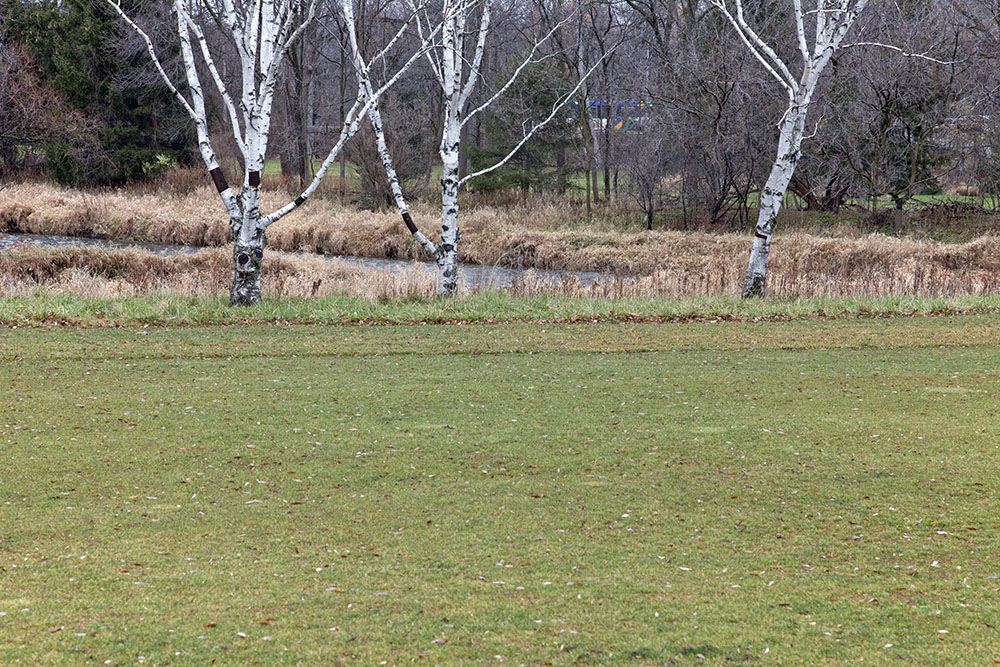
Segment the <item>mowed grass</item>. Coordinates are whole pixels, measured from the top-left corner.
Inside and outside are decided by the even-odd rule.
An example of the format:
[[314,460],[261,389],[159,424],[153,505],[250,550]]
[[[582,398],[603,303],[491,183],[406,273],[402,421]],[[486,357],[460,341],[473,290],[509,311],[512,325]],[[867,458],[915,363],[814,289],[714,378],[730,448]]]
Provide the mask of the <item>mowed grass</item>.
[[321,326],[29,327],[0,331],[0,663],[234,664],[334,663],[679,664],[751,659],[774,664],[838,664],[845,661],[985,664],[1000,658],[997,482],[1000,453],[998,314],[964,316],[774,322]]

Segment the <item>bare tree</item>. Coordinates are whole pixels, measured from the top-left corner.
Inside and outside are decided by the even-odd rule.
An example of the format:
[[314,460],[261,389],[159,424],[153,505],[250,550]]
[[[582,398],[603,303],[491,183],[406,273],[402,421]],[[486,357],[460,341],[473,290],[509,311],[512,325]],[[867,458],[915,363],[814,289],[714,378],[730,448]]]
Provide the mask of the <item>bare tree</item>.
[[[437,263],[439,268],[439,295],[453,296],[458,290],[459,188],[467,182],[503,166],[540,130],[557,117],[560,110],[570,102],[597,65],[590,68],[571,91],[558,99],[547,116],[535,122],[526,122],[523,136],[508,154],[490,166],[460,176],[460,150],[464,127],[506,93],[526,68],[538,62],[537,54],[540,47],[563,23],[558,24],[532,42],[527,54],[504,82],[474,107],[469,103],[480,79],[486,44],[489,37],[494,0],[441,0],[441,41],[437,48],[427,53],[444,99],[441,140],[439,147],[443,168],[441,184],[442,227],[440,243],[435,244],[419,231],[412,220],[396,174],[386,140],[380,113],[377,106],[370,107],[368,112],[376,137],[378,149],[400,213],[408,229]],[[359,88],[367,93],[372,87],[369,71],[360,58],[355,58]],[[423,12],[422,35],[426,33],[426,26],[432,24],[427,12]],[[468,48],[464,39],[471,34],[474,38],[474,45]],[[474,30],[468,27],[474,23],[478,24]]]
[[654,215],[660,207],[663,196],[662,182],[667,168],[673,157],[673,143],[669,131],[660,126],[659,119],[644,118],[641,128],[629,132],[619,140],[623,154],[622,162],[628,177],[627,192],[638,203],[644,214],[647,231],[654,229]]
[[[267,228],[305,202],[315,191],[347,141],[356,131],[368,111],[382,94],[420,57],[438,31],[437,27],[425,31],[423,44],[408,57],[382,87],[358,98],[345,116],[337,140],[311,182],[295,200],[265,216],[260,209],[261,180],[270,134],[274,95],[282,62],[315,16],[317,0],[221,0],[221,6],[202,5],[195,0],[174,0],[173,9],[184,67],[188,96],[183,95],[167,74],[149,36],[114,0],[107,0],[124,20],[143,38],[156,69],[186,110],[196,127],[201,155],[229,216],[233,241],[234,275],[230,298],[230,304],[250,305],[260,301],[260,279]],[[227,183],[213,147],[196,49],[202,66],[209,74],[227,115],[229,127],[244,166],[242,187],[237,194]],[[231,36],[239,62],[239,95],[233,95],[217,64],[223,57],[211,49],[202,24],[216,22]],[[382,58],[414,24],[411,14],[384,48],[372,58]],[[347,29],[354,32],[353,0],[339,0]]]
[[[535,0],[536,6],[545,23],[558,26],[554,33],[554,55],[561,68],[566,79],[579,81],[575,98],[580,144],[585,180],[585,197],[586,215],[589,220],[592,214],[592,204],[599,201],[597,168],[600,149],[600,138],[597,127],[592,118],[592,109],[601,102],[592,98],[591,83],[586,73],[593,69],[595,61],[603,65],[605,58],[617,49],[604,47],[602,55],[596,55],[597,45],[590,38],[601,32],[595,25],[593,33],[588,28],[592,7],[601,0],[577,0],[570,2],[563,0]],[[567,14],[577,20],[569,22],[562,15]],[[574,12],[570,6],[577,5]]]
[[942,130],[956,100],[963,96],[968,65],[959,55],[965,29],[939,4],[872,7],[874,30],[892,34],[893,39],[910,51],[920,51],[924,56],[915,58],[894,50],[863,63],[856,57],[850,70],[852,87],[856,92],[848,103],[849,112],[843,125],[851,131],[845,133],[845,144],[854,149],[848,154],[857,179],[864,186],[873,214],[879,214],[879,199],[886,194],[893,204],[893,231],[902,234],[905,204],[919,193],[937,190],[941,178],[956,165],[949,157],[944,142],[951,133]]
[[798,76],[794,74],[792,68],[771,44],[748,22],[743,0],[712,0],[712,4],[724,15],[750,51],[785,91],[788,101],[786,109],[778,124],[778,149],[770,174],[760,195],[758,221],[743,290],[744,297],[765,295],[768,257],[776,218],[801,154],[801,146],[805,133],[808,110],[824,70],[869,0],[812,0],[814,9],[804,9],[803,0],[790,0],[800,68]]

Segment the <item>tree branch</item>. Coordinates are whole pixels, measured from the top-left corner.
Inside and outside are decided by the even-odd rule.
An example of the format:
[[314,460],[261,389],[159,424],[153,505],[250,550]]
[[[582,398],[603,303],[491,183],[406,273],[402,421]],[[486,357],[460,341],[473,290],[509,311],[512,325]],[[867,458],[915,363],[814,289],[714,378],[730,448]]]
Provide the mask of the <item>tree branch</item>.
[[469,174],[459,180],[459,187],[472,179],[489,173],[507,164],[514,156],[536,133],[547,125],[569,102],[573,100],[578,91],[584,86],[589,77],[625,40],[621,40],[613,46],[586,71],[571,91],[566,94],[563,99],[556,102],[548,116],[543,120],[532,127],[506,156],[491,166]]
[[876,42],[854,42],[847,44],[843,44],[840,48],[844,49],[848,48],[869,46],[891,50],[896,52],[905,57],[915,58],[925,60],[942,65],[955,65],[961,62],[957,60],[942,60],[923,54],[910,53],[899,47],[893,45]]

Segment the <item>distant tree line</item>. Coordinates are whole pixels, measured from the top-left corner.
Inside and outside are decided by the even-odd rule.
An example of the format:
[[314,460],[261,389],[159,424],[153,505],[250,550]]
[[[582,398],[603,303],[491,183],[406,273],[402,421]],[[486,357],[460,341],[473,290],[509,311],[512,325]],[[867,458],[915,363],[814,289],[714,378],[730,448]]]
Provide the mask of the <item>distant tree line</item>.
[[[491,106],[462,128],[460,170],[463,175],[495,161],[587,71],[594,70],[558,119],[537,133],[508,164],[467,184],[469,190],[569,193],[588,208],[617,199],[636,202],[651,229],[665,209],[681,221],[749,228],[752,206],[770,169],[785,101],[781,92],[710,0],[506,0],[496,5],[479,84],[468,103],[474,109],[504,84],[542,33],[556,27],[535,60]],[[812,102],[800,160],[788,187],[805,209],[836,212],[848,202],[858,203],[898,224],[894,215],[917,195],[943,191],[1000,198],[1000,9],[979,0],[901,0],[872,3],[859,17],[849,42],[831,61]],[[118,18],[106,0],[1,0],[0,19],[0,169],[6,174],[34,171],[69,185],[119,185],[151,178],[161,170],[195,163],[197,142],[187,115],[150,65],[145,46]],[[284,176],[305,185],[358,94],[341,14],[332,0],[317,4],[316,16],[283,62],[277,88],[269,157],[279,161]],[[378,101],[388,143],[403,189],[412,195],[429,192],[435,184],[444,98],[429,59],[422,59]],[[392,205],[393,195],[367,125],[351,140],[331,175],[336,181],[356,166],[364,194],[371,205]],[[167,0],[122,0],[122,9],[142,21],[171,74],[182,71],[171,5]],[[355,0],[360,52],[370,55],[393,34],[408,3],[401,0]],[[795,54],[795,32],[787,29],[792,3],[785,0],[745,0],[746,16],[782,57]],[[218,22],[204,36],[214,47],[233,39]],[[231,139],[218,136],[220,161],[240,159]],[[220,99],[207,97],[208,114],[220,120],[228,114]],[[235,59],[218,63],[223,78],[240,69]],[[392,61],[375,65],[392,72]]]

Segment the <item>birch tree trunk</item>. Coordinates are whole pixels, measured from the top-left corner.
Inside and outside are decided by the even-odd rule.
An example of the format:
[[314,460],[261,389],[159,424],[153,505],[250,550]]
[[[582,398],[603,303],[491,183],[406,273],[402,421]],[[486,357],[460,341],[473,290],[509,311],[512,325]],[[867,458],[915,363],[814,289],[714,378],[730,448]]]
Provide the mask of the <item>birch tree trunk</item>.
[[248,171],[248,178],[240,197],[243,218],[233,234],[234,275],[230,296],[230,304],[246,306],[255,304],[261,300],[261,275],[264,251],[267,241],[264,222],[261,215],[259,206],[260,184],[260,169]]
[[233,254],[234,258],[234,274],[230,297],[230,305],[252,305],[260,301],[261,295],[261,274],[263,262],[263,250],[266,243],[266,237],[262,230],[250,244],[240,241],[234,242]]
[[453,296],[458,290],[458,268],[457,251],[460,234],[459,225],[459,148],[460,131],[456,118],[447,118],[440,151],[443,167],[441,183],[442,233],[437,253],[437,261],[439,268],[439,295]]
[[743,297],[764,296],[766,289],[767,267],[774,228],[784,197],[801,155],[801,149],[806,117],[805,109],[793,103],[789,108],[779,127],[779,140],[777,154],[766,183],[760,195],[758,219],[742,294]]
[[491,1],[483,4],[478,33],[478,39],[471,64],[467,65],[464,43],[466,25],[471,18],[472,4],[464,0],[451,4],[451,0],[444,0],[444,10],[439,78],[444,96],[443,128],[439,151],[442,160],[441,203],[442,216],[441,241],[437,249],[436,258],[439,269],[438,295],[451,296],[457,293],[458,285],[457,255],[459,236],[459,225],[460,148],[463,126],[468,119],[465,109],[478,79],[491,19]]

